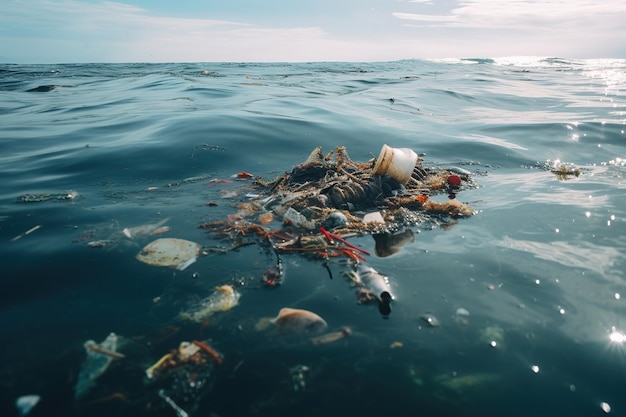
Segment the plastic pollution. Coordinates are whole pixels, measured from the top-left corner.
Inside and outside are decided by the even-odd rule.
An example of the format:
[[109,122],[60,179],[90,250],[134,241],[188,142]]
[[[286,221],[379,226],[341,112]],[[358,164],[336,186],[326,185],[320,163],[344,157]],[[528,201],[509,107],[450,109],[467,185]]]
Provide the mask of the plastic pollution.
[[311,341],[314,345],[317,345],[331,343],[342,339],[352,334],[351,328],[346,327],[338,331],[329,333],[319,336],[312,338]]
[[43,226],[41,225],[37,225],[11,239],[11,241],[15,241],[20,239],[23,237],[28,235],[41,228]]
[[310,221],[303,215],[291,207],[286,211],[283,217],[284,222],[292,224],[293,226],[307,229],[311,230],[315,228],[315,223]]
[[335,211],[330,213],[321,225],[323,227],[327,229],[332,229],[336,227],[345,226],[348,222],[346,215],[339,211]]
[[415,235],[411,229],[406,229],[405,231],[393,234],[387,233],[374,234],[373,236],[375,243],[375,254],[379,257],[387,257],[400,252],[405,245],[415,241]]
[[232,285],[224,285],[216,287],[215,292],[192,306],[185,312],[181,313],[181,318],[196,322],[201,323],[215,313],[229,310],[238,305],[238,301],[240,297],[240,293],[235,290]]
[[306,387],[306,383],[307,375],[311,369],[305,365],[298,365],[288,370],[291,377],[294,391],[304,391]]
[[190,342],[186,341],[181,342],[178,347],[161,357],[156,363],[145,371],[150,385],[158,389],[158,395],[176,412],[177,416],[182,417],[193,415],[203,394],[210,390],[212,383],[212,377],[216,364],[220,365],[222,360],[221,355],[211,348],[206,342],[194,340]]
[[86,341],[84,345],[87,355],[81,367],[78,377],[78,381],[75,390],[75,397],[79,399],[89,392],[95,386],[95,382],[108,368],[113,360],[125,357],[117,351],[119,337],[114,333],[110,333],[104,341],[99,344],[92,340]]
[[147,245],[136,255],[136,259],[149,265],[156,266],[174,267],[180,270],[184,270],[188,266],[194,262],[200,253],[201,245],[187,240],[175,238],[162,238],[154,241]]
[[391,302],[394,298],[391,291],[388,277],[381,274],[373,268],[361,263],[357,265],[356,270],[348,272],[345,275],[352,281],[354,285],[361,287],[357,292],[357,299],[359,304],[366,304],[376,302],[380,313],[386,318],[391,312]]
[[25,416],[30,413],[32,409],[36,406],[41,399],[40,395],[24,395],[17,399],[15,404],[20,416]]
[[372,172],[376,175],[382,175],[387,174],[398,181],[402,184],[406,184],[410,179],[417,162],[418,155],[412,150],[408,148],[392,148],[385,144],[382,148]]
[[363,223],[380,223],[384,224],[385,222],[383,217],[381,213],[377,211],[378,212],[373,212],[365,214],[363,218]]
[[455,315],[455,320],[457,324],[461,325],[465,325],[469,324],[469,319],[470,315],[469,311],[464,308],[461,307],[456,310]]
[[170,405],[178,417],[188,417],[189,414],[184,410],[176,404],[176,402],[169,397],[162,388],[160,391],[159,389],[158,395],[169,405]]
[[169,227],[163,225],[169,221],[169,217],[154,224],[149,224],[128,228],[124,228],[122,232],[127,238],[132,239],[136,237],[148,236],[149,235],[154,235],[162,233],[169,231]]
[[17,198],[18,202],[26,203],[41,202],[52,200],[73,200],[79,196],[78,192],[74,191],[70,191],[66,192],[56,193],[32,194],[26,194],[22,195]]
[[382,297],[385,292],[391,295],[391,289],[388,277],[381,274],[373,268],[364,264],[358,264],[356,272],[358,278],[363,285],[373,291],[378,297]]

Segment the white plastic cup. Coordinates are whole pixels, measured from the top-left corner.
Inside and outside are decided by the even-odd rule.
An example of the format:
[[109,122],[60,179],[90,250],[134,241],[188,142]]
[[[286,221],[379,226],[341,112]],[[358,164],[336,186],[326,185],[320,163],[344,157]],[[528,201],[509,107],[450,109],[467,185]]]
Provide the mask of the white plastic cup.
[[408,148],[392,148],[385,144],[382,148],[379,156],[376,161],[375,165],[373,169],[373,174],[378,175],[388,174],[402,184],[406,184],[411,177],[414,169],[416,165],[418,156],[414,151]]

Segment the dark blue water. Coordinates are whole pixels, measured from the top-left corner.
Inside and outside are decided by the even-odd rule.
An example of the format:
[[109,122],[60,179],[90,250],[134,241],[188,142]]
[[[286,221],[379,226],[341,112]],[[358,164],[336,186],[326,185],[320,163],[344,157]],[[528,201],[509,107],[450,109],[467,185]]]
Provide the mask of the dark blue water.
[[[175,415],[144,371],[182,341],[207,340],[223,357],[223,364],[212,366],[203,391],[183,404],[191,415],[258,416],[299,415],[558,416],[626,415],[625,287],[626,219],[626,62],[553,59],[496,60],[434,61],[418,60],[386,63],[21,65],[0,65],[0,247],[1,255],[0,308],[2,366],[0,370],[0,415],[17,415],[16,398],[32,393],[42,397],[30,416],[70,415]],[[145,265],[134,256],[155,237],[177,237],[208,246],[225,244],[198,227],[202,223],[226,220],[247,198],[224,198],[224,192],[246,190],[250,182],[233,180],[232,175],[245,170],[270,181],[303,161],[316,145],[327,151],[344,145],[355,162],[376,157],[383,143],[424,153],[424,165],[439,169],[456,167],[469,171],[478,185],[457,195],[477,212],[447,227],[413,226],[417,239],[389,258],[369,257],[366,263],[389,276],[396,297],[389,320],[382,319],[375,306],[357,305],[353,288],[340,274],[341,264],[332,264],[333,280],[319,260],[284,254],[284,284],[274,289],[261,288],[260,277],[277,259],[257,244],[219,255],[202,256],[184,271]],[[305,336],[288,336],[254,330],[259,318],[275,316],[281,307],[305,308],[323,316],[332,332],[349,326],[352,336],[318,347]],[[114,361],[84,398],[74,398],[87,340],[103,341],[112,331],[125,340],[124,359]],[[239,305],[200,324],[180,321],[179,314],[223,284],[233,284],[241,294]],[[165,221],[170,230],[162,235],[121,238],[122,229]],[[306,365],[305,389],[296,389],[290,369]],[[367,235],[350,241],[373,253],[374,240]],[[551,171],[562,166],[580,173],[563,177]],[[422,316],[435,316],[440,326],[430,328]],[[89,247],[95,240],[107,240],[105,247]]]

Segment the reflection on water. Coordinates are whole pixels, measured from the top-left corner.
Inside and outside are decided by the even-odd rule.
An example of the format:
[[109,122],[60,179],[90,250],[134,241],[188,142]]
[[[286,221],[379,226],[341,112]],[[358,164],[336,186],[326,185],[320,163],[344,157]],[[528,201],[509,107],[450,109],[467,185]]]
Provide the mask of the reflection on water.
[[513,239],[508,237],[496,244],[502,247],[530,253],[540,259],[546,260],[560,264],[569,268],[579,268],[588,270],[596,273],[604,277],[613,282],[618,283],[622,283],[621,272],[615,268],[617,262],[623,260],[623,252],[615,248],[597,245],[590,242],[580,242],[553,241],[548,243],[535,242]]

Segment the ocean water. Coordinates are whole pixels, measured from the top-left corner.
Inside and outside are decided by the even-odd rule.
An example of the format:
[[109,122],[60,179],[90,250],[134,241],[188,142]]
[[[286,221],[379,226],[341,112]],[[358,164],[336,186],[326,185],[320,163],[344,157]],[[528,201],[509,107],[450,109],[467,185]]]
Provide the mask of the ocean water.
[[[19,415],[14,401],[27,394],[41,396],[29,416],[87,415],[172,416],[177,411],[158,394],[160,389],[190,415],[234,416],[405,415],[440,416],[565,416],[626,415],[626,335],[626,191],[626,61],[511,58],[368,63],[0,65],[0,254],[0,341],[0,416]],[[457,199],[475,209],[475,215],[447,223],[411,225],[416,238],[391,257],[376,257],[370,234],[349,240],[370,253],[366,263],[388,276],[395,296],[392,313],[385,320],[374,305],[359,305],[339,261],[331,263],[332,279],[320,260],[288,253],[281,256],[285,279],[278,288],[263,288],[260,279],[277,258],[257,244],[224,253],[201,256],[184,270],[146,265],[134,258],[144,245],[159,237],[183,238],[207,248],[226,244],[199,227],[203,223],[227,220],[245,201],[251,181],[232,177],[243,170],[270,181],[305,160],[316,145],[327,151],[344,145],[353,161],[366,161],[377,156],[383,144],[410,148],[422,155],[425,167],[468,170],[477,186],[459,193]],[[305,308],[325,318],[330,332],[349,327],[352,335],[331,343],[313,346],[308,335],[288,335],[254,328],[261,318],[275,316],[281,307]],[[145,370],[182,342],[203,339],[221,354],[222,363],[200,365],[169,385],[146,378]],[[86,395],[76,395],[86,358],[85,341],[101,342],[112,332],[119,336],[124,359],[114,359],[102,375],[95,375]],[[232,284],[241,295],[238,305],[199,324],[182,320],[180,314],[224,284]],[[124,235],[124,229],[157,223],[170,227],[162,235]]]

